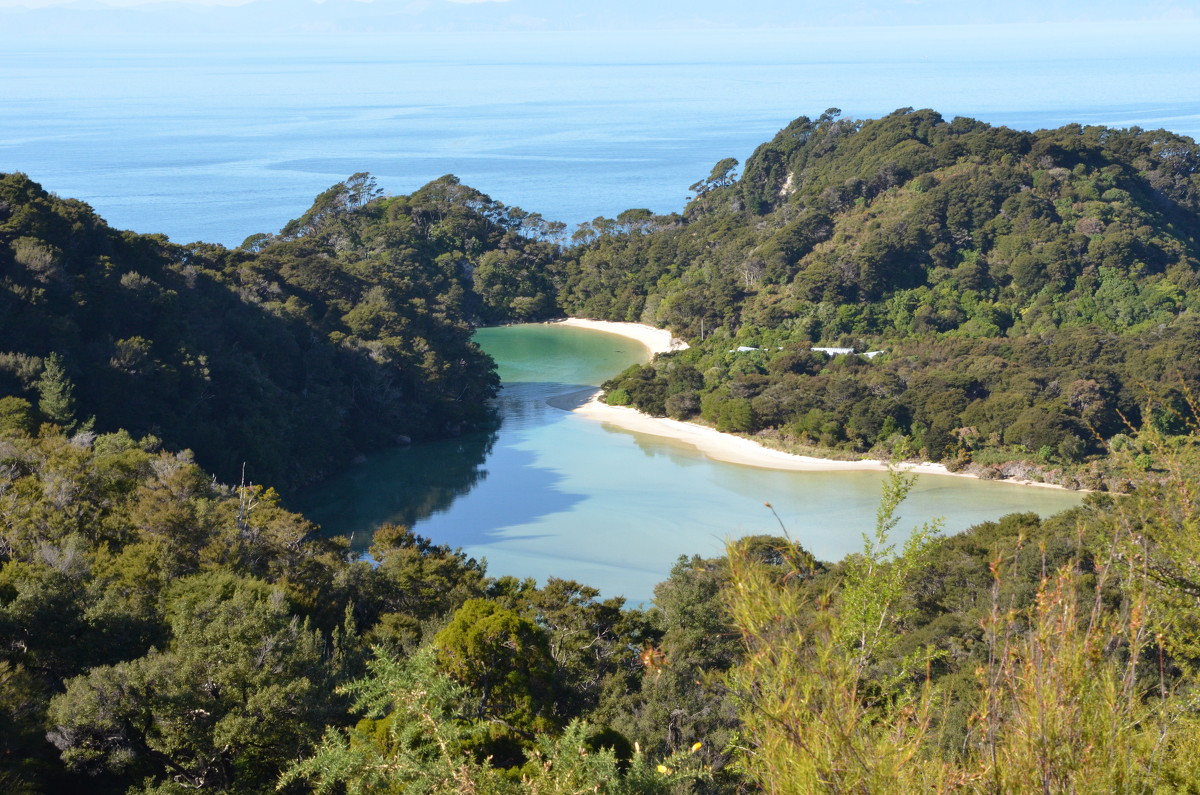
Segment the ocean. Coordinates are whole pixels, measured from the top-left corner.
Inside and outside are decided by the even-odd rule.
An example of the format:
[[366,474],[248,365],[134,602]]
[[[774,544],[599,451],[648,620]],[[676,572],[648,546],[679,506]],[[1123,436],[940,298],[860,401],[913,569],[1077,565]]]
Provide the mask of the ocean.
[[307,208],[317,193],[355,172],[370,171],[386,191],[401,195],[449,172],[495,199],[570,225],[638,206],[662,213],[682,210],[689,188],[725,156],[743,160],[792,119],[838,107],[850,118],[872,118],[902,107],[923,107],[1029,130],[1078,123],[1160,128],[1200,137],[1200,31],[1195,24],[1178,26],[1016,26],[653,32],[464,34],[220,41],[6,41],[0,42],[0,171],[23,171],[55,193],[87,201],[115,227],[167,234],[174,242],[209,241],[236,247],[249,234],[275,231]]

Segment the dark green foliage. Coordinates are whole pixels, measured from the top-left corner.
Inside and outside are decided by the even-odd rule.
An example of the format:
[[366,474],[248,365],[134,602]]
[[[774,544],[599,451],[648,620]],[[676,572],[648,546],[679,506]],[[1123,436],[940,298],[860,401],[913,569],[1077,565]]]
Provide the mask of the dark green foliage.
[[51,353],[45,360],[43,373],[36,386],[39,395],[38,408],[41,414],[48,420],[70,430],[76,425],[74,387],[68,378],[64,369],[62,359],[57,353]]
[[525,592],[516,604],[546,633],[555,670],[554,713],[557,720],[564,723],[579,715],[595,715],[605,698],[615,692],[625,693],[638,680],[637,655],[641,642],[654,633],[643,613],[624,609],[624,599],[619,597],[598,601],[599,591],[576,582],[551,577],[543,588]]
[[380,566],[347,560],[345,542],[319,539],[305,519],[282,509],[274,492],[257,486],[233,488],[220,485],[184,457],[156,451],[157,439],[135,440],[127,434],[66,436],[47,425],[39,437],[13,430],[0,435],[0,726],[0,778],[7,791],[122,791],[140,782],[245,792],[271,790],[281,769],[318,739],[325,726],[343,716],[346,704],[332,693],[336,684],[361,673],[368,638],[394,639],[396,651],[422,641],[421,629],[485,589],[483,569],[463,555],[397,529],[382,534],[375,548]]
[[[620,375],[605,386],[619,401],[653,414],[701,418],[724,430],[754,432],[764,428],[799,443],[887,454],[901,442],[930,458],[967,462],[981,453],[1067,467],[1102,451],[1099,441],[1143,420],[1135,386],[1197,381],[1194,314],[1200,309],[1200,177],[1186,165],[1200,158],[1196,143],[1166,132],[1073,126],[1027,133],[905,108],[876,121],[849,121],[833,108],[814,121],[802,116],[753,153],[740,179],[721,179],[700,191],[684,213],[648,232],[606,228],[567,253],[559,294],[566,313],[663,325],[690,341],[694,349]],[[813,346],[887,351],[882,359],[814,358]],[[702,385],[668,390],[670,370],[683,364],[704,375]]]
[[[1091,694],[1087,725],[1113,728],[1102,755],[1172,733],[1160,776],[1180,791],[1195,789],[1194,719],[1185,703],[1195,685],[1193,385],[1200,377],[1198,181],[1195,143],[1164,132],[1068,127],[1028,134],[909,108],[875,121],[799,118],[745,162],[719,161],[682,215],[595,218],[564,254],[561,228],[443,177],[410,196],[384,198],[366,173],[333,186],[278,235],[253,235],[237,250],[112,231],[83,204],[48,195],[22,175],[0,177],[0,790],[29,791],[746,792],[751,724],[729,687],[752,704],[767,680],[736,680],[782,650],[786,675],[768,694],[810,710],[827,698],[846,740],[868,735],[911,756],[882,755],[854,763],[911,774],[911,790],[991,787],[983,773],[946,783],[982,747],[1021,769],[1026,707],[1060,702],[1057,681]],[[483,564],[398,526],[379,528],[368,560],[356,560],[242,473],[295,486],[401,436],[428,437],[485,422],[491,363],[468,341],[473,322],[538,319],[559,311],[669,326],[694,346],[626,370],[607,383],[608,401],[728,430],[903,455],[920,450],[955,467],[1025,455],[1046,466],[1068,466],[1102,450],[1103,438],[1133,459],[1137,498],[1092,497],[1078,510],[1043,521],[1031,513],[984,524],[903,555],[866,554],[826,566],[784,538],[748,538],[726,559],[682,558],[646,612],[580,583],[488,578]],[[771,601],[759,645],[729,611],[737,582]],[[1121,664],[1123,712],[1115,719],[1104,683]],[[1086,743],[1041,744],[1101,769]],[[813,352],[832,346],[886,352],[874,358]],[[786,668],[810,658],[850,667]]]
[[353,590],[354,615],[359,626],[372,628],[366,637],[373,644],[397,654],[414,648],[424,639],[423,626],[430,621],[454,612],[469,599],[483,597],[486,579],[483,566],[460,551],[437,545],[401,526],[386,525],[375,530],[370,551],[371,558],[377,565],[368,569],[365,563],[355,564],[347,583]]
[[[382,529],[371,552],[378,565],[346,559],[344,544],[317,539],[304,519],[281,509],[270,489],[220,486],[189,461],[124,434],[67,436],[47,425],[38,437],[16,430],[0,437],[0,639],[0,779],[10,791],[129,791],[186,787],[241,792],[269,791],[284,770],[325,782],[338,770],[386,782],[402,768],[431,787],[436,776],[492,782],[499,792],[568,767],[567,760],[644,779],[632,791],[652,791],[658,784],[728,793],[747,786],[733,762],[743,719],[722,677],[745,661],[745,650],[721,593],[731,582],[726,559],[682,558],[645,613],[578,583],[552,579],[543,587],[510,578],[490,580],[475,561],[396,526]],[[1095,588],[1103,572],[1093,562],[1122,503],[1099,494],[1078,510],[1049,520],[1016,514],[934,543],[905,570],[876,559],[872,582],[890,583],[889,644],[862,673],[866,700],[921,653],[941,705],[932,718],[938,752],[950,759],[974,736],[971,719],[985,693],[975,672],[989,662],[987,627],[1000,609],[1013,616],[1040,602],[1047,571],[1073,564],[1080,600],[1115,611],[1128,596],[1117,582]],[[850,626],[850,581],[859,581],[866,557],[826,567],[785,538],[744,539],[738,553],[819,613],[835,603]],[[372,717],[354,726],[345,697],[372,687]],[[338,688],[367,674],[368,643],[376,643],[375,661],[358,691]],[[1183,675],[1183,659],[1167,661],[1168,687]],[[1159,659],[1146,656],[1145,675],[1157,682]]]
[[500,767],[512,767],[523,762],[523,746],[539,732],[545,732],[553,726],[554,682],[554,661],[551,655],[547,634],[531,620],[493,601],[473,598],[457,610],[450,622],[432,641],[440,670],[467,689],[469,701],[466,717],[492,722],[492,729],[478,749],[479,756],[490,758]]
[[429,438],[485,423],[497,383],[490,360],[470,340],[474,322],[542,318],[555,311],[550,265],[562,227],[502,205],[446,176],[408,197],[382,198],[369,175],[357,174],[320,195],[311,209],[276,236],[258,235],[234,251],[207,244],[175,246],[161,237],[111,231],[84,203],[54,198],[21,174],[0,177],[0,337],[0,396],[19,397],[38,407],[39,418],[76,431],[94,414],[97,430],[156,435],[175,449],[190,448],[204,465],[229,481],[246,478],[292,488],[343,467],[357,454],[394,443],[400,437]]
[[[647,661],[638,686],[620,700],[612,725],[655,755],[669,755],[702,742],[701,757],[719,774],[732,759],[727,746],[737,725],[736,711],[718,679],[739,657],[740,649],[730,618],[720,601],[720,589],[728,578],[723,559],[709,560],[684,556],[673,569],[670,578],[657,586],[651,618],[657,623],[659,638],[648,640],[643,659]],[[726,772],[727,781],[737,780]]]
[[440,668],[472,691],[477,697],[476,712],[478,717],[496,717],[524,730],[540,727],[553,700],[551,677],[553,665],[547,636],[532,621],[491,601],[476,598],[467,602],[455,613],[449,625],[433,639]]
[[50,736],[68,766],[85,770],[107,769],[118,774],[136,768],[196,788],[250,791],[271,785],[276,770],[317,739],[332,710],[326,696],[332,671],[325,663],[321,635],[291,616],[281,595],[264,582],[220,572],[196,575],[177,582],[167,594],[167,619],[173,640],[167,650],[108,667],[99,666],[66,683],[66,689],[49,704]]

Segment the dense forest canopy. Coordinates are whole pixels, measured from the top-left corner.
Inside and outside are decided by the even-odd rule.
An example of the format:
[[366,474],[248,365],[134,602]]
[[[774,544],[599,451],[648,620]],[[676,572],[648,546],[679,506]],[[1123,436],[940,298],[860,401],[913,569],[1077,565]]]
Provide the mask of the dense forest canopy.
[[[250,478],[287,489],[330,473],[360,454],[401,440],[442,435],[484,423],[496,380],[469,338],[473,325],[573,315],[665,325],[693,347],[622,375],[607,385],[608,401],[749,434],[792,448],[889,455],[902,449],[989,477],[1030,473],[1071,485],[1100,486],[1112,479],[1096,464],[1108,441],[1149,420],[1165,431],[1183,412],[1185,387],[1197,379],[1197,267],[1200,262],[1200,152],[1194,141],[1163,131],[1071,126],[1029,133],[907,108],[877,120],[853,121],[832,109],[814,120],[802,116],[756,150],[743,167],[728,157],[696,184],[684,213],[664,216],[636,209],[581,225],[569,237],[563,225],[496,201],[447,176],[407,196],[386,197],[365,172],[333,186],[277,234],[253,234],[236,250],[112,231],[84,204],[47,195],[21,174],[4,177],[0,212],[0,253],[5,282],[0,391],[34,403],[43,417],[67,426],[154,434],[232,482],[246,463]],[[831,361],[813,347],[855,349]],[[68,387],[71,399],[46,400],[46,390]],[[1145,417],[1147,384],[1157,396]]]
[[[662,217],[637,209],[567,230],[444,177],[409,196],[385,197],[366,173],[334,185],[277,234],[253,234],[236,250],[111,230],[83,203],[51,196],[22,174],[0,177],[0,791],[11,792],[662,792],[1196,792],[1200,767],[1200,568],[1195,368],[1200,154],[1194,142],[1163,132],[1074,127],[1027,133],[907,109],[875,121],[798,118],[744,164],[725,158],[695,185],[685,213]],[[363,450],[485,425],[496,381],[491,361],[469,341],[473,325],[567,313],[667,325],[694,345],[610,381],[607,400],[775,438],[995,467],[1016,457],[1070,466],[1078,483],[1097,465],[1129,495],[1090,494],[1082,506],[1052,518],[1015,514],[947,538],[927,526],[896,545],[897,509],[913,482],[893,472],[860,554],[819,562],[788,537],[743,538],[719,558],[682,557],[644,610],[579,583],[492,577],[481,562],[394,525],[377,530],[368,560],[287,509],[269,482],[289,489],[335,469]],[[814,353],[813,347],[848,347],[878,355]]]
[[1190,792],[1197,784],[1196,662],[1200,660],[1195,437],[1168,439],[1148,430],[1140,442],[1154,463],[1132,496],[1093,495],[1082,507],[1049,519],[1016,514],[945,539],[926,528],[899,550],[889,540],[906,479],[894,477],[862,553],[833,564],[818,562],[787,538],[755,537],[731,546],[729,558],[682,557],[647,609],[630,609],[580,583],[551,579],[543,584],[489,576],[482,564],[397,526],[378,529],[369,561],[350,557],[344,540],[321,540],[267,488],[219,485],[189,459],[123,433],[67,436],[48,424],[36,436],[8,427],[0,440],[0,786],[7,792],[463,792],[731,793],[751,791],[980,792],[1075,791]]
[[[692,186],[695,195],[682,215],[651,218],[635,228],[598,219],[591,227],[600,231],[566,253],[558,298],[567,313],[667,326],[693,343],[693,349],[634,370],[609,383],[608,400],[679,418],[699,417],[725,430],[756,432],[825,448],[886,452],[905,446],[930,458],[993,473],[1012,457],[1047,465],[1072,465],[1105,449],[1101,443],[1146,420],[1169,425],[1183,410],[1182,386],[1196,383],[1200,250],[1200,150],[1193,141],[1162,131],[1072,126],[1030,133],[905,108],[879,120],[851,121],[830,110],[814,121],[802,116],[756,150],[735,179],[736,160],[719,162],[709,177]],[[814,346],[883,352],[870,359],[813,353]],[[1154,385],[1159,400],[1147,417],[1140,385]]]
[[493,202],[448,176],[407,197],[382,198],[369,175],[359,174],[321,194],[311,209],[276,235],[253,235],[237,250],[206,244],[174,245],[162,237],[113,231],[83,203],[51,196],[22,174],[0,178],[0,394],[29,401],[41,419],[71,430],[126,431],[160,437],[170,449],[192,449],[201,463],[230,482],[242,476],[290,489],[346,465],[355,455],[407,439],[428,438],[484,424],[497,383],[492,362],[469,340],[475,324],[506,314],[535,313],[548,300],[535,284],[517,297],[501,275],[522,267],[530,284],[555,246],[518,233],[554,235],[556,227]]

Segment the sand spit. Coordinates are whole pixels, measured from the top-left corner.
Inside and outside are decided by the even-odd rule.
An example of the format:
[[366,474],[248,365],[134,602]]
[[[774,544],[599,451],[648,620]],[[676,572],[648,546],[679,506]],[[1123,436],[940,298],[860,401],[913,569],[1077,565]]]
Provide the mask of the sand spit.
[[688,349],[687,343],[673,337],[669,330],[656,328],[643,324],[570,318],[550,322],[561,325],[594,330],[615,334],[641,342],[652,354]]
[[[632,431],[679,440],[691,445],[712,459],[748,466],[781,470],[823,472],[836,471],[887,471],[888,463],[881,460],[835,460],[792,454],[768,448],[750,439],[719,431],[707,426],[667,418],[653,417],[628,407],[612,406],[600,402],[598,392],[581,405],[577,396],[572,410],[578,415]],[[687,349],[687,344],[672,337],[669,331],[640,324],[570,318],[555,323],[613,333],[639,341],[653,353]],[[974,474],[950,472],[942,463],[905,463],[900,468],[911,473],[979,479]],[[1062,486],[1033,481],[1005,479],[994,482],[1016,485],[1058,488]]]

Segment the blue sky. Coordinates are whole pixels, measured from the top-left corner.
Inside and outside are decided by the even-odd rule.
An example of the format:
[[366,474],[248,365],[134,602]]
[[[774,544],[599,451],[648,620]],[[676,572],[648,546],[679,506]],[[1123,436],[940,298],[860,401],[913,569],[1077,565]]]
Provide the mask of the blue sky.
[[1200,20],[1200,3],[1195,0],[910,0],[698,0],[432,0],[0,0],[0,14],[11,32],[32,32],[78,28],[82,32],[97,21],[117,26],[183,28],[214,32],[256,29],[263,33],[344,32],[400,32],[411,30],[654,29],[733,28],[1018,23],[1107,23],[1119,21],[1158,21],[1164,23]]

